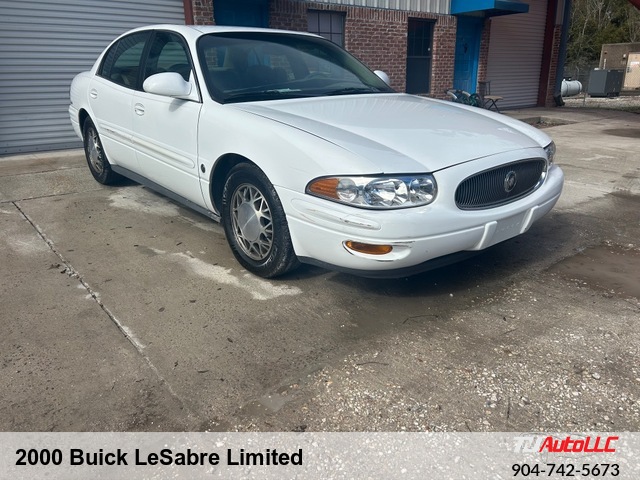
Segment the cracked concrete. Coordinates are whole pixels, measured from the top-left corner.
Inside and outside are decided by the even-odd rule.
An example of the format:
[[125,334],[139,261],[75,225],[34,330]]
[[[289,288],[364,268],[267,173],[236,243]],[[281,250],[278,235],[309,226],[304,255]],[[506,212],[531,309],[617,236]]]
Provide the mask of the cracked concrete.
[[[108,312],[75,269],[38,230],[15,203],[4,203],[0,215],[3,274],[0,283],[3,335],[0,341],[2,356],[0,383],[0,414],[3,430],[77,431],[82,430],[162,430],[171,425],[176,429],[189,428],[192,420],[175,395],[166,395],[167,387],[154,369],[114,327]],[[17,233],[34,247],[7,256],[6,245],[14,244]],[[171,418],[164,417],[170,410]]]

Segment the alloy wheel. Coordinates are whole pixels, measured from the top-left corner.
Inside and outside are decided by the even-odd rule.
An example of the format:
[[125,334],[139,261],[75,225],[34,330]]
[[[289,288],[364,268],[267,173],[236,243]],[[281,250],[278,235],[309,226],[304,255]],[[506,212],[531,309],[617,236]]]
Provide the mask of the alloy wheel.
[[97,132],[94,128],[90,128],[89,132],[87,145],[89,160],[92,166],[98,175],[102,174],[104,170],[104,165],[102,157],[102,151],[100,141]]
[[253,185],[244,183],[237,187],[232,196],[231,203],[231,218],[233,233],[238,244],[245,254],[250,258],[257,261],[262,261],[268,257],[273,244],[273,224],[270,206],[262,193]]

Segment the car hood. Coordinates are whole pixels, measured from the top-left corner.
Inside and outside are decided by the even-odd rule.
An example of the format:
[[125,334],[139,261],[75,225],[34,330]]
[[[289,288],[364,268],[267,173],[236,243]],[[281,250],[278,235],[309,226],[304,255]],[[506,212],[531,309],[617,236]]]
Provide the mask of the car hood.
[[485,110],[404,94],[371,94],[231,104],[233,108],[264,117],[303,131],[326,140],[368,160],[375,171],[382,173],[393,171],[407,173],[419,171],[434,171],[476,159],[509,151],[540,147],[551,139],[534,128],[505,116],[491,113]]

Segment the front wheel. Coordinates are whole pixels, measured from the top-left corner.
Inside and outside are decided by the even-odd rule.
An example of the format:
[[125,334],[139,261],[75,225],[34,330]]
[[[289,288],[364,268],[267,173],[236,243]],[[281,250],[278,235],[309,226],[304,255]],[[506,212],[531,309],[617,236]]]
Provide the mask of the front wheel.
[[241,265],[253,273],[262,277],[269,278],[285,274],[298,266],[298,261],[293,249],[285,214],[274,188],[262,171],[253,165],[244,163],[235,166],[230,172],[226,180],[222,197],[222,222],[228,242],[234,255]]
[[86,159],[91,173],[95,180],[104,185],[109,185],[114,183],[120,179],[120,176],[112,170],[103,148],[98,132],[93,122],[88,118],[84,123],[83,130],[83,140]]

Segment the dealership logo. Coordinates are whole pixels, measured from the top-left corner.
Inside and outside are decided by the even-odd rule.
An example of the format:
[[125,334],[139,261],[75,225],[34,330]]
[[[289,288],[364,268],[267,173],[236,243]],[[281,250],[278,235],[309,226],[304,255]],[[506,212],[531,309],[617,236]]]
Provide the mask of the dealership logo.
[[514,452],[519,453],[545,452],[552,453],[613,453],[617,451],[613,444],[620,438],[617,436],[597,436],[593,437],[589,436],[582,438],[573,438],[570,436],[563,438],[554,438],[553,436],[532,435],[528,436],[519,436],[514,438],[515,441]]
[[510,193],[514,188],[516,185],[517,181],[517,177],[515,172],[513,171],[509,171],[505,177],[504,182],[504,189],[506,193]]

